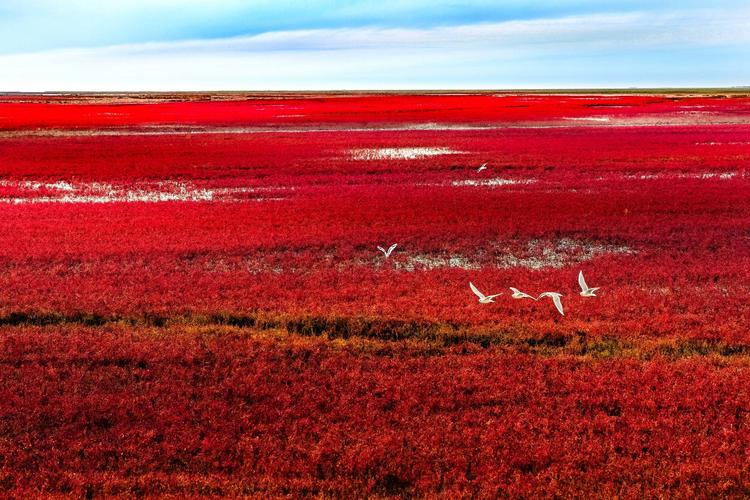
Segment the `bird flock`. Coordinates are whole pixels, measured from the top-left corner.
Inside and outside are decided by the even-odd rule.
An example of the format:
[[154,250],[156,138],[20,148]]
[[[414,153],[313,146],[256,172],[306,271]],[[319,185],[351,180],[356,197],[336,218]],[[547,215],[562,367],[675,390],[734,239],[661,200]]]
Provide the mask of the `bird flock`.
[[[521,291],[517,288],[513,287],[509,287],[512,293],[511,298],[516,299],[529,299],[537,301],[543,298],[550,297],[555,307],[560,314],[564,316],[564,311],[562,303],[562,293],[548,291],[542,293],[536,297]],[[586,282],[582,271],[579,271],[578,279],[578,283],[581,289],[580,295],[583,297],[596,297],[595,293],[601,287],[589,287]],[[479,299],[479,303],[485,304],[494,302],[494,298],[503,294],[501,293],[490,295],[485,295],[470,281],[469,286],[471,290]]]
[[[528,299],[536,301],[549,297],[559,313],[564,316],[564,309],[562,303],[562,294],[558,292],[546,291],[535,297],[514,287],[509,287],[512,299]],[[578,283],[581,289],[579,294],[583,297],[597,297],[596,292],[601,287],[589,287],[586,282],[582,271],[579,271],[578,279]],[[469,282],[469,288],[478,298],[479,304],[489,304],[495,302],[495,298],[504,294],[500,293],[486,295],[482,292],[471,282]],[[380,245],[376,248],[383,253],[386,260],[390,257],[392,253],[398,245],[393,243],[387,250]]]
[[[547,291],[542,293],[536,297],[521,291],[517,288],[513,287],[509,287],[512,293],[510,298],[517,299],[529,299],[535,301],[548,297],[551,299],[555,307],[560,314],[564,316],[564,311],[562,303],[562,294],[558,292]],[[579,271],[578,282],[581,289],[580,295],[583,297],[596,297],[595,292],[601,287],[589,287],[586,282],[582,271]],[[479,303],[485,304],[494,302],[494,298],[503,294],[501,293],[487,295],[483,294],[472,282],[468,282],[471,290],[478,298]]]
[[[513,287],[509,287],[512,293],[511,298],[516,299],[529,299],[535,301],[549,297],[559,313],[564,316],[564,311],[562,303],[562,294],[558,292],[547,291],[542,293],[536,297],[521,291],[517,288]],[[469,288],[478,298],[479,304],[489,304],[495,302],[495,298],[500,296],[504,293],[499,293],[486,295],[482,292],[471,282],[469,282]],[[597,297],[595,293],[601,287],[589,287],[586,282],[582,271],[579,271],[578,279],[578,283],[581,289],[580,295],[583,297]],[[399,244],[393,243],[387,250],[381,246],[377,246],[377,249],[384,254],[386,261]],[[475,171],[480,172],[487,169],[487,163],[484,163]]]

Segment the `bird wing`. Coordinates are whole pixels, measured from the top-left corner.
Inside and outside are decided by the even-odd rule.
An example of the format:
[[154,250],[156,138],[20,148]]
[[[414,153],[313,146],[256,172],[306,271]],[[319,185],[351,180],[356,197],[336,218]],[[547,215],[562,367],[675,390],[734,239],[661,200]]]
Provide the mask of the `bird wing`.
[[589,289],[589,288],[585,281],[582,271],[579,271],[578,282],[583,292],[584,291],[585,291]]
[[386,250],[382,247],[381,246],[377,246],[377,249],[382,252],[382,253],[387,254]]
[[518,295],[518,298],[529,298],[533,300],[537,299],[528,294],[520,291],[519,289],[513,287],[509,287],[510,289],[514,294],[514,295]]
[[474,294],[478,296],[480,299],[484,299],[487,297],[481,292],[470,282],[470,287]]
[[499,296],[503,294],[501,293],[497,293],[499,294],[490,295],[485,298],[490,299],[491,299]]
[[555,306],[561,315],[564,315],[563,308],[561,300],[561,297],[558,295],[552,295],[552,299]]
[[394,244],[390,246],[388,250],[388,254],[390,254],[398,245],[399,244]]

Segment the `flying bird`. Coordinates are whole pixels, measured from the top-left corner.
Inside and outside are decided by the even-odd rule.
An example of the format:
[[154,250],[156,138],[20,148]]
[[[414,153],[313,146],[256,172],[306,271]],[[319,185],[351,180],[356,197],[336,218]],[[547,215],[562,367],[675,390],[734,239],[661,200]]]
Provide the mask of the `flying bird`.
[[556,292],[545,292],[540,294],[537,300],[546,297],[551,297],[554,304],[560,314],[564,316],[563,308],[561,300],[561,294]]
[[397,246],[397,244],[392,244],[387,250],[380,246],[376,248],[383,253],[386,259],[388,259],[393,251]]
[[582,271],[579,271],[578,280],[579,286],[580,284],[581,290],[580,295],[584,297],[596,297],[595,291],[601,287],[590,288],[585,281]]
[[477,172],[480,172],[486,169],[487,169],[487,163],[483,163],[477,170]]
[[513,292],[511,297],[515,299],[519,299],[528,298],[536,301],[538,299],[534,297],[521,291],[516,288],[510,286],[510,290]]
[[487,296],[478,290],[474,284],[470,282],[469,284],[471,289],[473,293],[479,297],[479,303],[485,304],[494,302],[494,298],[502,295],[501,293]]

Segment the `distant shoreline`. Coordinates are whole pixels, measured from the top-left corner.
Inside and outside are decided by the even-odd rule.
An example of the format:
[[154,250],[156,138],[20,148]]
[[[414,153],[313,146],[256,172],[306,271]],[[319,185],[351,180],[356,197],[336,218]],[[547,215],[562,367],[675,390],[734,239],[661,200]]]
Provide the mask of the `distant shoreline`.
[[96,97],[119,96],[135,97],[140,96],[230,96],[234,97],[277,96],[338,95],[426,95],[465,94],[469,95],[488,94],[623,94],[631,95],[648,94],[712,95],[721,94],[750,94],[750,86],[740,86],[736,87],[664,87],[642,88],[565,88],[531,89],[422,89],[387,90],[376,89],[356,90],[337,89],[325,90],[235,90],[169,91],[53,91],[36,92],[16,91],[0,92],[0,96],[58,96],[65,97],[88,96]]

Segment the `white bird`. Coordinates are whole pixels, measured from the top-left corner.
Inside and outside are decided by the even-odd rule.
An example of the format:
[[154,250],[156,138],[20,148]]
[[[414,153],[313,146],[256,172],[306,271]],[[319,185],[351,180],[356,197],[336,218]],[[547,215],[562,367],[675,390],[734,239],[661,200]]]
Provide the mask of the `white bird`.
[[513,292],[511,297],[515,299],[519,299],[528,298],[536,301],[537,299],[534,297],[521,291],[516,288],[510,286],[510,290]]
[[470,282],[469,284],[471,289],[473,293],[479,297],[479,303],[485,304],[494,302],[494,298],[503,294],[501,293],[487,296],[478,290],[474,284]]
[[384,255],[386,259],[388,259],[393,251],[397,246],[397,244],[392,244],[387,250],[380,246],[376,248],[381,251]]
[[551,297],[554,304],[560,314],[564,316],[563,308],[561,300],[561,294],[556,292],[545,292],[540,294],[537,300],[546,297]]
[[581,288],[580,295],[584,297],[596,297],[595,292],[599,287],[590,288],[585,281],[582,271],[579,271],[578,282]]
[[487,163],[483,163],[477,170],[477,172],[480,172],[486,169],[487,169]]

